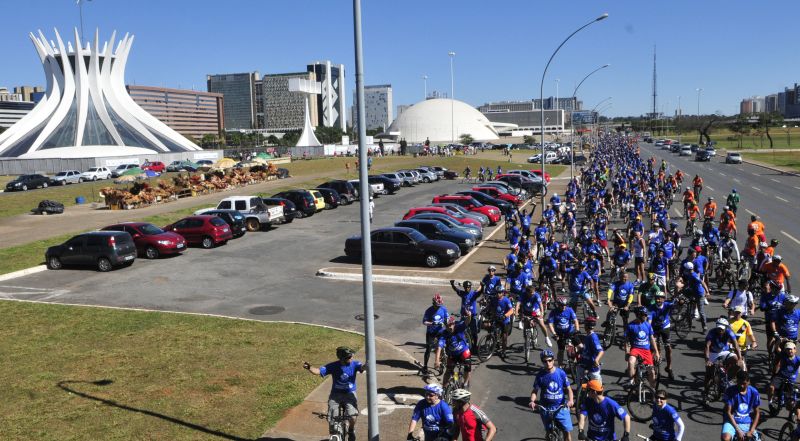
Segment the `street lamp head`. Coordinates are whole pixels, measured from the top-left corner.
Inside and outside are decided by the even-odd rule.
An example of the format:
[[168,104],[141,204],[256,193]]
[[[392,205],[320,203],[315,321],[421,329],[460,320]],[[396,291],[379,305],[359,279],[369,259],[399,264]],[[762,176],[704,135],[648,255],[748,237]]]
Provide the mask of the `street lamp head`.
[[602,68],[606,68],[610,66],[610,64],[606,64],[602,66]]
[[608,18],[609,14],[608,13],[604,13],[595,20],[596,21],[600,21],[604,19]]
[[448,54],[449,56],[453,57],[457,54],[453,51],[449,51]]

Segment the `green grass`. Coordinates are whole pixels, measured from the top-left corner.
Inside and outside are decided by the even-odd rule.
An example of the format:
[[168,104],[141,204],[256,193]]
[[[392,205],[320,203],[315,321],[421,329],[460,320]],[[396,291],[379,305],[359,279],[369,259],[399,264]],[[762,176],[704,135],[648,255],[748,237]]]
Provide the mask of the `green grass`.
[[62,243],[69,239],[74,234],[68,234],[32,242],[21,245],[10,247],[0,249],[0,274],[4,274],[20,270],[45,263],[45,252],[48,247],[54,246]]
[[[753,149],[769,149],[769,142],[766,136],[746,135],[742,137],[740,147],[740,142],[736,134],[726,129],[711,133],[711,139],[716,142],[717,148],[742,150]],[[772,128],[769,133],[773,139],[773,148],[788,149],[800,149],[800,128],[792,128],[790,134],[787,134],[786,129],[780,128]],[[682,142],[697,143],[699,139],[697,132],[682,133]],[[677,140],[678,136],[675,132],[663,135],[659,135],[655,138],[663,137]]]
[[32,304],[6,301],[0,303],[4,324],[0,331],[0,384],[4,384],[0,412],[3,439],[116,440],[141,439],[177,440],[257,438],[278,421],[288,409],[300,403],[321,380],[301,368],[302,361],[307,360],[316,365],[333,360],[337,345],[362,346],[362,336],[312,326],[266,323],[165,313],[112,310],[56,305]]
[[796,171],[800,171],[800,152],[778,152],[774,153],[743,153],[743,155],[746,159],[750,159],[778,166],[790,168]]

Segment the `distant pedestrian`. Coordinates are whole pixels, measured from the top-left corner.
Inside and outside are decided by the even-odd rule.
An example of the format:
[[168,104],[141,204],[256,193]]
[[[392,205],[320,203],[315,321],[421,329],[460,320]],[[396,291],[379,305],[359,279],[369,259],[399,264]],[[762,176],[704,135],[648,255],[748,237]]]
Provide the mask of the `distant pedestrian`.
[[345,163],[346,172],[346,176],[347,174],[349,177],[350,171],[350,165],[349,161]]

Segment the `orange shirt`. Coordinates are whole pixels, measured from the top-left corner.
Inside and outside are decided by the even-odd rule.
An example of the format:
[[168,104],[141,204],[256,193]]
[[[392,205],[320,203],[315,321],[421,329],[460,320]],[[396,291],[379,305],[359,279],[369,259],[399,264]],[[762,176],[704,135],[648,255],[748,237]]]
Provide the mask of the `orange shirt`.
[[707,217],[714,218],[716,214],[717,206],[718,205],[714,202],[713,201],[706,203],[704,206],[704,216]]
[[743,250],[743,254],[746,254],[750,256],[755,256],[759,245],[759,240],[757,236],[753,235],[747,237],[745,246]]
[[759,225],[759,230],[755,230],[763,235],[765,232],[765,227],[764,223],[759,220],[757,220],[752,223]]
[[758,235],[763,235],[764,233],[764,224],[760,221],[756,220],[749,223],[747,229],[748,227],[748,231],[752,230],[753,231]]
[[691,201],[693,202],[694,200],[694,195],[693,191],[689,190],[686,190],[683,194],[683,198],[684,202]]
[[690,219],[695,219],[697,218],[699,214],[699,210],[697,206],[696,205],[691,208],[688,211]]
[[724,210],[723,210],[720,215],[720,221],[721,221],[725,218],[726,214],[728,218],[732,220],[735,220],[736,216],[734,212],[730,209],[726,211]]
[[780,285],[784,284],[786,278],[791,277],[787,266],[782,263],[773,261],[763,266],[762,270],[767,276],[769,280],[774,282]]
[[720,223],[720,231],[726,231],[729,233],[736,231],[736,225],[734,220],[727,220],[729,221],[724,221]]
[[694,178],[693,183],[694,186],[699,186],[703,184],[703,181],[701,177],[697,176],[698,177]]

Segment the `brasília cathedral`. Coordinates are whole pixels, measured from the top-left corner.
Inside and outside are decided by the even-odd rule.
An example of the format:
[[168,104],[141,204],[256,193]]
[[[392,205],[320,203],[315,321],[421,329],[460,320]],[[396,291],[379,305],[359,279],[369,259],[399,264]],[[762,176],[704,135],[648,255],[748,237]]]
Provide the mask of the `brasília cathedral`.
[[45,72],[47,83],[45,96],[27,115],[0,135],[0,158],[71,158],[134,155],[191,151],[202,149],[138,106],[129,95],[124,85],[124,73],[134,36],[126,34],[114,49],[116,32],[100,48],[99,35],[96,31],[93,46],[88,43],[83,48],[77,29],[75,29],[75,47],[70,41],[65,45],[56,29],[54,41],[48,41],[41,31],[30,35]]

